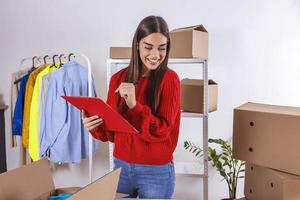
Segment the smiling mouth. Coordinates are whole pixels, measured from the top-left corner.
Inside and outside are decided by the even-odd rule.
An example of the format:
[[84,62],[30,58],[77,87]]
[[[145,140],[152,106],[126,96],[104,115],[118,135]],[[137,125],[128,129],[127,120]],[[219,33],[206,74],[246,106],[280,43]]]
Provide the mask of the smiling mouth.
[[146,59],[151,65],[155,65],[159,64],[160,60],[159,59],[153,60],[146,58]]

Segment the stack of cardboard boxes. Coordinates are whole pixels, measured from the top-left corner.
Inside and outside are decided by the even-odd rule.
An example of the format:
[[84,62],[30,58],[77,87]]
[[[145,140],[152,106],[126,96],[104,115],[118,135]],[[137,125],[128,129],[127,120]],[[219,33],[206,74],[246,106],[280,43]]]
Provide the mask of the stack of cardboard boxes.
[[300,150],[300,108],[294,107],[278,106],[253,103],[246,103],[234,109],[233,138],[233,154],[234,158],[246,161],[245,185],[244,192],[247,199],[252,200],[300,200],[300,158],[299,154]]

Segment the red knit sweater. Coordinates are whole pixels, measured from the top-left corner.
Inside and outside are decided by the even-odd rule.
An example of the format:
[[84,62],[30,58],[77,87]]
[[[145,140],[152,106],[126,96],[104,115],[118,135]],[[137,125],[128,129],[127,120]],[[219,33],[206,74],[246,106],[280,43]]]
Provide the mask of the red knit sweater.
[[[133,133],[131,134],[119,132],[110,132],[100,127],[91,131],[92,135],[96,138],[102,141],[110,141],[115,143],[115,146],[113,155],[117,158],[130,163],[145,164],[165,164],[173,160],[173,153],[177,145],[180,122],[180,81],[176,73],[168,68],[163,78],[160,87],[160,100],[157,114],[155,115],[151,112],[150,105],[147,99],[146,93],[148,82],[148,77],[142,77],[140,78],[136,87],[136,106],[121,113],[123,117],[129,121],[140,133],[138,134]],[[126,71],[124,68],[112,76],[109,87],[107,102],[111,107],[117,109],[117,94],[115,92],[121,82],[125,81]],[[125,99],[121,98],[120,104],[125,103]]]

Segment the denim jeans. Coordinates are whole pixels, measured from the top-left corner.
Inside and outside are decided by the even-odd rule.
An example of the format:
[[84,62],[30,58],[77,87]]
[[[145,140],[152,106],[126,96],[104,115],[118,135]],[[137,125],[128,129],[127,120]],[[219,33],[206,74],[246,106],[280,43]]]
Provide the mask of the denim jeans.
[[118,186],[117,192],[121,193],[128,194],[130,198],[135,198],[138,196],[139,198],[158,199],[171,199],[172,195],[174,191],[175,183],[175,175],[174,166],[173,162],[161,165],[153,165],[135,164],[131,164],[116,158],[114,158],[114,164],[115,168],[121,168],[121,173]]

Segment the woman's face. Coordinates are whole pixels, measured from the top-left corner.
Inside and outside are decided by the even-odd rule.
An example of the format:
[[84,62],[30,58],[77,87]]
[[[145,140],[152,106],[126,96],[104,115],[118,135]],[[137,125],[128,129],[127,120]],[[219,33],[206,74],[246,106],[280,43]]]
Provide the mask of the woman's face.
[[166,56],[167,48],[167,39],[163,34],[159,33],[153,33],[149,35],[140,40],[139,44],[138,44],[140,59],[142,60],[143,66],[143,75],[147,75],[150,70],[155,70],[164,60]]

